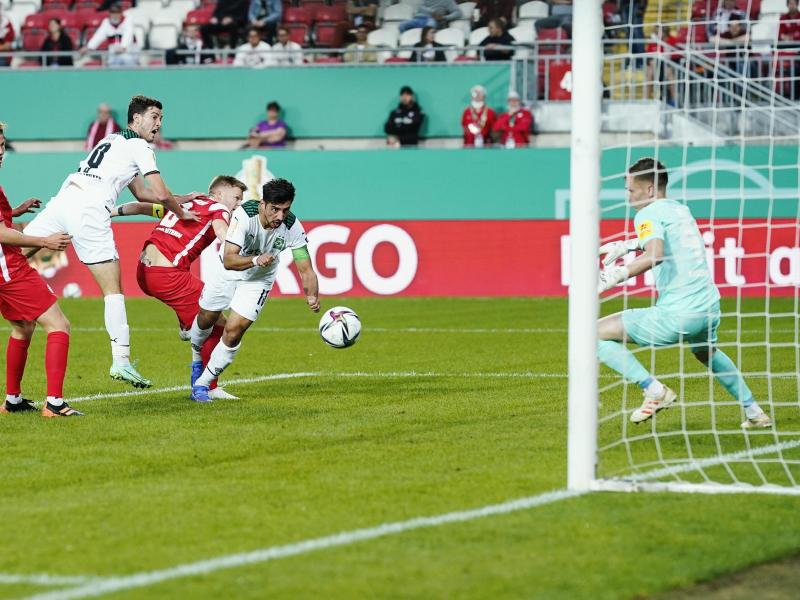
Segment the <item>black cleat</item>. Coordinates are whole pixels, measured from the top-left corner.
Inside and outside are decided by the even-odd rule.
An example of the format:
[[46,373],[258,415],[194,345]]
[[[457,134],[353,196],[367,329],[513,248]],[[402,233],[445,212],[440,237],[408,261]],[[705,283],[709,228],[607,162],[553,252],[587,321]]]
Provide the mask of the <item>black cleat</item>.
[[34,412],[39,410],[28,400],[23,398],[21,402],[14,404],[6,400],[0,406],[0,413],[7,414],[15,413]]

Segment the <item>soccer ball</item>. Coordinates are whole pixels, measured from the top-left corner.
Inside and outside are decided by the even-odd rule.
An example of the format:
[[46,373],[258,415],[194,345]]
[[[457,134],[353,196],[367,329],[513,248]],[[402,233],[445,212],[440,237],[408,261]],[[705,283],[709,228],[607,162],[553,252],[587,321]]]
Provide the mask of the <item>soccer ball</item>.
[[327,344],[337,349],[346,348],[356,343],[361,331],[361,323],[359,318],[355,312],[348,308],[343,306],[338,306],[327,310],[320,319],[319,327],[319,331],[322,338]]
[[79,298],[82,294],[82,289],[76,282],[72,282],[65,285],[62,291],[62,296],[65,298]]

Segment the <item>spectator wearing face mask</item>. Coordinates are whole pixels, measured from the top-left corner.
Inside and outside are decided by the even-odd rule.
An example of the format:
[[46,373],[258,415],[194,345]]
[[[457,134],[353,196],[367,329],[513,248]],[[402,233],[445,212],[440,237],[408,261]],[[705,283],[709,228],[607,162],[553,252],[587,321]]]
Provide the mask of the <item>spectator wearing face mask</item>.
[[499,116],[494,126],[494,130],[500,144],[509,149],[528,146],[530,141],[530,135],[533,125],[533,116],[526,108],[522,107],[519,94],[512,90],[507,97],[507,105],[508,111]]
[[463,112],[461,121],[463,132],[463,142],[465,147],[472,147],[479,148],[491,145],[491,135],[496,119],[496,114],[494,110],[485,104],[486,91],[483,86],[477,85],[471,89],[471,103]]

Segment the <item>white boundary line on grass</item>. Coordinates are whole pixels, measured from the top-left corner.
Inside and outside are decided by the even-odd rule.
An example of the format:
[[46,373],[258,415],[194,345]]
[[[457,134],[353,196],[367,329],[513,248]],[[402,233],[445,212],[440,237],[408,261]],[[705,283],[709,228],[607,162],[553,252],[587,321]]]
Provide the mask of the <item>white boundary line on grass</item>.
[[86,584],[91,582],[105,579],[105,577],[85,576],[62,576],[43,574],[22,575],[4,574],[0,573],[0,584],[12,585],[13,584],[23,584],[43,586],[59,586],[72,585],[76,586]]

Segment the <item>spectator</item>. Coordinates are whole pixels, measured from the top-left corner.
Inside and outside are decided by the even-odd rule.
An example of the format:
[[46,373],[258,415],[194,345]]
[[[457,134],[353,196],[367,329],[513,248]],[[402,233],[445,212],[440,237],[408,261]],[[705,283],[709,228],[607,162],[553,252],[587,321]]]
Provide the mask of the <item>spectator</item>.
[[271,62],[275,65],[303,65],[303,56],[302,47],[297,43],[290,40],[289,30],[283,27],[278,27],[277,32],[277,41],[272,47]]
[[248,140],[247,147],[256,148],[282,148],[286,146],[286,140],[288,132],[288,128],[285,122],[280,117],[281,107],[276,101],[272,101],[267,106],[267,119],[258,123],[255,127],[250,130]]
[[356,31],[356,41],[348,46],[343,58],[344,62],[351,63],[373,63],[377,61],[377,57],[376,48],[367,42],[368,31],[366,25],[359,25]]
[[208,24],[204,25],[202,31],[208,47],[233,48],[238,44],[240,32],[247,24],[250,0],[219,0]]
[[487,26],[490,21],[494,19],[503,19],[506,24],[511,23],[515,6],[515,0],[478,0],[475,9],[478,15],[475,27],[482,27]]
[[265,42],[261,39],[261,30],[257,27],[252,27],[248,30],[246,43],[238,47],[233,64],[235,66],[258,67],[265,67],[269,65],[271,60],[270,51],[270,45]]
[[403,86],[400,91],[400,101],[396,109],[391,112],[384,126],[384,130],[388,137],[386,142],[390,147],[407,146],[417,146],[419,142],[419,133],[425,117],[420,106],[416,102],[413,90],[408,86]]
[[484,52],[484,57],[486,61],[503,60],[510,60],[514,51],[510,49],[496,49],[500,46],[510,46],[515,43],[515,39],[506,31],[504,22],[500,19],[493,19],[488,23],[489,35],[479,44],[487,49]]
[[481,85],[476,85],[471,90],[471,104],[463,111],[461,122],[463,130],[463,141],[465,147],[474,147],[479,148],[491,145],[491,135],[496,119],[496,112],[485,104],[485,89]]
[[[680,42],[679,38],[672,34],[670,28],[657,25],[651,36],[651,41],[646,47],[647,53],[655,58],[647,59],[646,72],[646,81],[653,84],[647,86],[646,93],[648,97],[656,97],[655,89],[658,89],[662,100],[670,106],[676,106],[678,98],[677,84],[673,67],[660,58],[667,53],[666,59],[680,60],[680,55],[669,55],[667,46],[676,47]],[[666,84],[666,91],[661,84]],[[658,66],[658,73],[655,72]]]
[[[800,46],[800,12],[798,9],[798,0],[787,0],[787,13],[780,15],[779,40],[779,45],[781,48],[788,47],[796,47]],[[2,31],[0,25],[0,37]]]
[[[14,27],[10,20],[3,12],[2,4],[0,7],[0,52],[10,52],[15,38],[15,32]],[[0,57],[0,66],[6,66],[10,65],[11,59],[10,57]]]
[[508,96],[507,103],[508,112],[501,114],[498,118],[494,126],[494,131],[498,137],[498,141],[506,148],[525,147],[529,145],[531,131],[533,124],[533,116],[528,110],[521,106],[520,97],[517,92],[511,91]]
[[348,0],[346,8],[347,13],[355,27],[368,24],[373,25],[376,19],[378,8],[378,0]]
[[111,134],[122,130],[113,117],[111,108],[107,103],[102,103],[97,108],[97,117],[89,127],[84,145],[84,149],[88,151],[95,147],[102,139]]
[[423,27],[421,34],[421,40],[413,46],[419,49],[414,51],[412,57],[412,62],[445,62],[446,58],[443,50],[436,50],[445,47],[441,44],[435,42],[435,29],[431,27]]
[[274,43],[277,29],[282,17],[283,6],[281,0],[251,0],[248,13],[248,20],[251,27],[255,27],[262,30],[267,42],[271,44]]
[[735,18],[728,21],[728,27],[726,31],[715,36],[712,41],[715,45],[722,46],[742,46],[747,45],[749,41],[749,37],[745,22]]
[[[74,46],[71,38],[64,33],[60,19],[56,18],[51,18],[48,23],[48,34],[43,43],[41,50],[43,52],[70,52],[74,50]],[[72,56],[49,56],[42,59],[44,66],[73,66],[73,60]]]
[[[166,55],[166,62],[168,65],[185,64],[206,64],[214,62],[214,57],[209,54],[202,54],[205,45],[199,25],[194,24],[186,24],[184,29],[178,40],[178,45],[175,49],[167,50]],[[188,51],[185,53],[179,53],[179,51]]]
[[713,39],[715,35],[727,32],[730,20],[744,21],[746,18],[744,14],[736,8],[737,0],[722,0],[721,6],[719,7],[713,20],[709,23],[708,30],[708,35],[709,39]]
[[132,21],[125,18],[119,4],[113,4],[109,10],[109,15],[101,23],[99,27],[86,45],[81,51],[82,56],[91,50],[97,50],[106,45],[109,53],[108,64],[112,66],[130,66],[138,63],[138,52],[139,48],[134,37],[134,26]]
[[451,21],[462,18],[460,10],[454,0],[422,0],[415,16],[410,20],[403,22],[398,26],[401,33],[409,29],[425,27],[432,27],[437,29],[447,27]]

